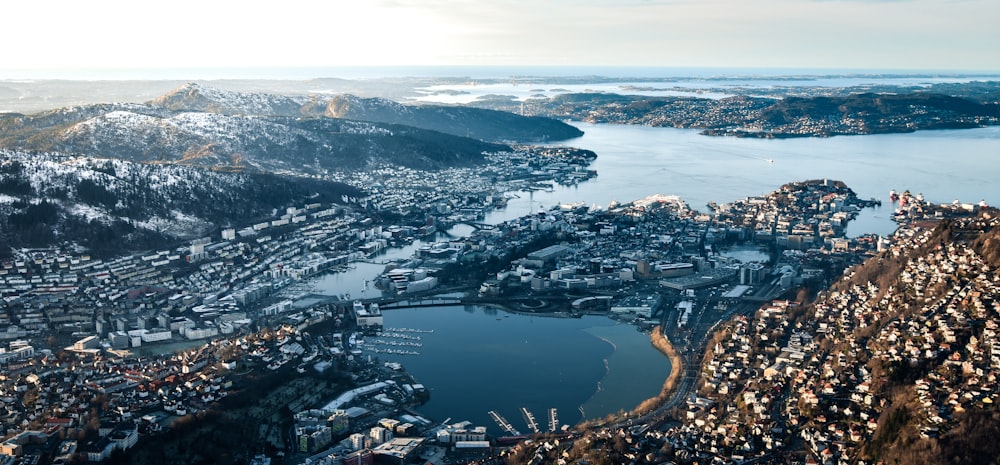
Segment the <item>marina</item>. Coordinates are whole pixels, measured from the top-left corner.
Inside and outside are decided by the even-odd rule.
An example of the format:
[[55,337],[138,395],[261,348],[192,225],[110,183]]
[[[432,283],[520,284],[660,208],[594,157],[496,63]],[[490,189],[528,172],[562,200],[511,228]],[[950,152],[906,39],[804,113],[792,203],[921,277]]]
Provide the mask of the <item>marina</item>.
[[[636,405],[657,393],[669,371],[669,363],[649,342],[649,336],[628,325],[600,316],[585,316],[579,319],[548,318],[510,313],[488,307],[462,306],[398,309],[384,312],[385,328],[381,336],[369,335],[360,347],[366,355],[400,363],[421,383],[432,387],[429,400],[417,409],[429,418],[459,417],[487,427],[494,435],[510,435],[503,425],[520,432],[534,432],[527,420],[514,419],[511,415],[523,416],[522,407],[531,412],[537,429],[558,431],[563,423],[571,425],[589,418],[596,418]],[[419,352],[418,356],[377,352],[373,349]],[[490,411],[506,416],[505,423],[497,423]],[[420,340],[386,337],[387,333],[421,338]],[[571,412],[570,418],[560,418],[556,411]],[[580,405],[585,406],[586,415],[580,413]],[[400,343],[379,345],[382,341]],[[598,382],[605,389],[598,393]]]
[[529,429],[536,433],[540,433],[539,427],[537,422],[532,412],[525,407],[521,407],[521,412]]
[[495,411],[492,410],[488,412],[489,415],[500,428],[507,433],[512,436],[519,436],[521,433],[517,430],[503,417]]

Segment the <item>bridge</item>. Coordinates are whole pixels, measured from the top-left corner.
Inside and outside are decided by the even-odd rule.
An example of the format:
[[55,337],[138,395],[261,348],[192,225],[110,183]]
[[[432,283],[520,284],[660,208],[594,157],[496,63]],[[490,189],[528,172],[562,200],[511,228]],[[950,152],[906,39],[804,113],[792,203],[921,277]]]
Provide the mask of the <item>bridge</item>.
[[464,305],[468,303],[468,299],[454,298],[445,298],[425,299],[410,301],[412,300],[394,299],[372,299],[368,301],[378,303],[380,309],[384,310],[408,308],[431,307],[449,306]]
[[[367,305],[375,302],[381,310],[413,308],[470,305],[494,305],[503,307],[511,311],[518,312],[555,315],[559,315],[559,312],[568,310],[568,303],[565,298],[540,296],[504,298],[490,297],[448,297],[405,295],[400,296],[360,299],[352,299]],[[433,290],[437,292],[454,292],[468,289],[465,287],[451,288],[440,288]]]
[[468,221],[463,221],[458,224],[464,224],[472,227],[477,230],[493,230],[497,227],[494,225],[483,223]]

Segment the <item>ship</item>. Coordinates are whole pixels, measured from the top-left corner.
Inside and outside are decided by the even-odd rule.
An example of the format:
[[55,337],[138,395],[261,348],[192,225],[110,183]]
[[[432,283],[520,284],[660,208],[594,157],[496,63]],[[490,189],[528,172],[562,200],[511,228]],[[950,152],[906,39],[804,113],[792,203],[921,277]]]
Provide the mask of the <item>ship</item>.
[[897,193],[893,188],[891,191],[890,189],[889,196],[890,202],[894,202],[898,200],[899,198],[898,194]]

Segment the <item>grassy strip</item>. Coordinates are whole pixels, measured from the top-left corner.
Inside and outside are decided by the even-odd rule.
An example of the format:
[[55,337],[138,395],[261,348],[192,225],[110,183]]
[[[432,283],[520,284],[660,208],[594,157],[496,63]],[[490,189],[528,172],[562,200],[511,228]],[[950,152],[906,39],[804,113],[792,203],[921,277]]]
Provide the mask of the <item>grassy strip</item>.
[[684,369],[684,363],[681,357],[671,343],[663,333],[661,326],[656,326],[650,334],[650,339],[653,346],[667,357],[671,363],[671,371],[664,383],[659,394],[655,397],[646,400],[639,404],[631,413],[633,415],[643,415],[654,410],[668,401],[679,382]]

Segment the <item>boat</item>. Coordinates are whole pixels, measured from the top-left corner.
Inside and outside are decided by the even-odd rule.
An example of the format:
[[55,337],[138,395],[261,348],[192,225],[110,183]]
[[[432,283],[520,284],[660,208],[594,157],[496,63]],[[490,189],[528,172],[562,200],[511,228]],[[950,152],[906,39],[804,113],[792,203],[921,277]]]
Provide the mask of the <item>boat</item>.
[[895,202],[899,199],[899,195],[897,193],[893,188],[889,193],[889,198],[891,202]]

